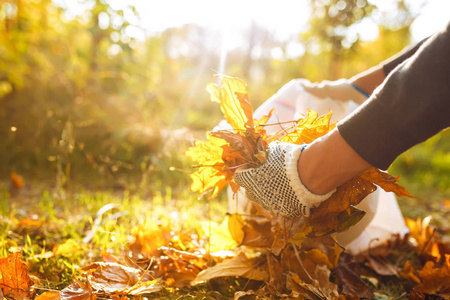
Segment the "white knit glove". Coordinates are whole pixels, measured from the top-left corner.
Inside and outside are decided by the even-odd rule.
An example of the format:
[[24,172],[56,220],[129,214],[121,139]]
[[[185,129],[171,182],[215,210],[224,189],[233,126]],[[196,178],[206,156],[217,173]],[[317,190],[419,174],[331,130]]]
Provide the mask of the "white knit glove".
[[334,190],[324,195],[318,195],[311,192],[303,185],[298,175],[297,166],[297,162],[303,149],[307,146],[288,143],[270,143],[268,151],[268,159],[264,164],[256,168],[250,168],[246,169],[242,168],[237,169],[234,175],[234,178],[237,184],[245,189],[245,193],[247,198],[259,204],[266,209],[274,213],[282,216],[296,218],[302,216],[309,216],[310,212],[310,208],[318,205],[323,201],[330,197]]
[[346,79],[341,79],[334,81],[328,81],[326,80],[319,83],[302,82],[302,85],[307,92],[317,97],[322,98],[328,98],[345,101],[352,100],[359,104],[363,103],[370,95],[363,91],[353,84]]

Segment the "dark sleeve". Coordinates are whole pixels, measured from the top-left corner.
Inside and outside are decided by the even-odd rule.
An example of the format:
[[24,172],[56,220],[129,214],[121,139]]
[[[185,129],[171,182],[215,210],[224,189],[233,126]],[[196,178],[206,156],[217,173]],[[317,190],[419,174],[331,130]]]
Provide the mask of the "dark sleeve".
[[413,55],[419,48],[428,38],[426,38],[421,41],[413,46],[408,47],[396,55],[390,58],[382,63],[385,76],[386,76],[396,67],[404,61]]
[[379,86],[368,100],[350,115],[337,124],[338,129],[342,136],[347,142],[361,157],[374,166],[386,170],[394,160],[404,151],[436,134],[440,131],[450,126],[450,23],[447,28],[431,37],[409,58],[392,71],[381,86]]

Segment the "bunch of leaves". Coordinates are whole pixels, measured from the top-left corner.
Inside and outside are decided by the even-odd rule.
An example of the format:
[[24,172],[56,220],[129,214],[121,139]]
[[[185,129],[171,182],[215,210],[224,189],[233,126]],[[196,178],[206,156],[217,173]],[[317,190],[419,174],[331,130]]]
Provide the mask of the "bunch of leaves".
[[[207,133],[207,141],[197,141],[195,145],[186,151],[186,155],[198,163],[198,170],[191,175],[193,182],[191,186],[191,191],[204,193],[213,188],[212,198],[216,197],[219,193],[228,183],[235,194],[239,188],[234,181],[233,176],[236,169],[240,167],[257,167],[263,164],[267,157],[266,152],[269,143],[277,140],[295,144],[307,144],[326,134],[334,128],[336,124],[330,124],[332,112],[319,117],[317,113],[309,110],[304,118],[292,121],[292,128],[284,129],[270,135],[266,133],[265,126],[276,125],[267,123],[273,111],[259,120],[253,120],[253,110],[248,96],[246,83],[240,79],[222,75],[221,80],[221,85],[211,83],[206,87],[211,96],[211,101],[218,102],[226,120],[233,130],[220,130]],[[335,232],[343,231],[354,225],[364,216],[365,212],[354,207],[368,195],[376,190],[378,186],[389,192],[394,192],[399,196],[411,196],[407,191],[396,183],[399,179],[375,168],[371,168],[337,188],[334,194],[311,212],[312,217],[304,221],[301,230],[309,232],[309,237],[321,236]]]

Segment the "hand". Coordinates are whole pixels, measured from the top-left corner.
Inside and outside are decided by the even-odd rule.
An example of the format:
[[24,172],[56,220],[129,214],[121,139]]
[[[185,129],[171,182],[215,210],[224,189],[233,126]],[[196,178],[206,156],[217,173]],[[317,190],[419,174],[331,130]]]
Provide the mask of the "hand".
[[334,190],[322,195],[318,195],[311,192],[302,184],[298,174],[297,163],[302,151],[307,145],[298,145],[287,143],[270,143],[268,151],[268,159],[264,164],[256,168],[250,168],[246,169],[240,168],[236,170],[234,177],[237,184],[245,189],[245,193],[248,199],[253,201],[259,204],[266,209],[276,214],[287,217],[292,217],[309,216],[311,207],[315,207],[323,201],[330,197]]
[[302,82],[304,89],[309,93],[317,97],[322,98],[329,98],[343,101],[352,100],[359,104],[363,103],[370,95],[360,89],[349,81],[345,79],[340,79],[335,81],[323,81],[319,83]]

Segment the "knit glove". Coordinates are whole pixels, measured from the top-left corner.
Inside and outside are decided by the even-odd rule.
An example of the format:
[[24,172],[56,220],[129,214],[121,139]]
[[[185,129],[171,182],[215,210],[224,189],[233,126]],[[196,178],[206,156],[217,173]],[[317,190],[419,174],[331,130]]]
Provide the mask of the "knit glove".
[[328,98],[345,101],[352,100],[359,104],[363,103],[370,95],[363,91],[355,85],[350,82],[346,79],[340,79],[335,81],[328,81],[326,80],[319,83],[302,82],[302,85],[307,92],[317,97],[322,98]]
[[235,171],[234,178],[236,183],[245,189],[245,193],[247,198],[259,204],[266,209],[278,215],[295,218],[302,216],[309,216],[311,207],[315,207],[323,201],[330,197],[334,190],[324,195],[318,195],[311,192],[303,185],[298,175],[297,166],[297,162],[302,152],[306,145],[297,145],[289,143],[270,143],[268,151],[268,157],[266,162],[262,165],[256,168],[239,168]]

